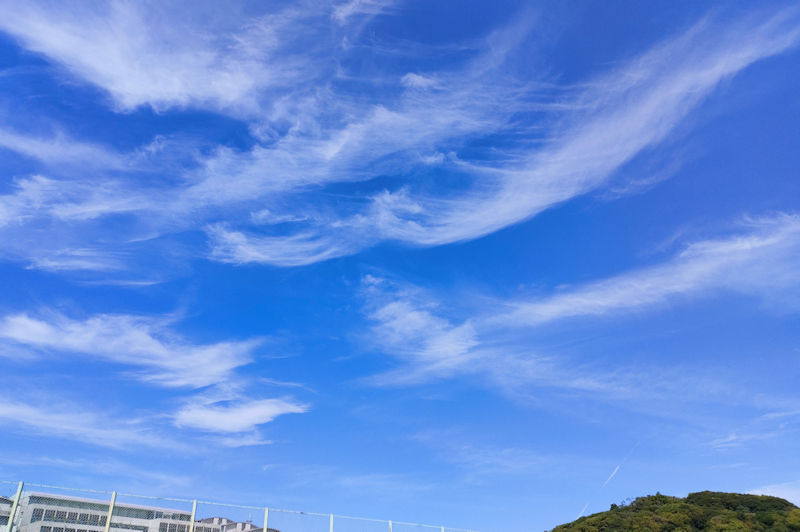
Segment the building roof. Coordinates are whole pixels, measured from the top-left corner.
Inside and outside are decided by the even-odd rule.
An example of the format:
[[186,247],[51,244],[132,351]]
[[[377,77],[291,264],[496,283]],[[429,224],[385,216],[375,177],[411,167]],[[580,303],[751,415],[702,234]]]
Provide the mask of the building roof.
[[[103,505],[107,507],[110,503],[110,500],[95,499],[50,493],[36,492],[28,492],[26,496],[34,496],[59,500],[82,502]],[[117,501],[114,507],[124,507],[178,514],[192,515],[190,511],[177,509],[133,504],[122,501]]]

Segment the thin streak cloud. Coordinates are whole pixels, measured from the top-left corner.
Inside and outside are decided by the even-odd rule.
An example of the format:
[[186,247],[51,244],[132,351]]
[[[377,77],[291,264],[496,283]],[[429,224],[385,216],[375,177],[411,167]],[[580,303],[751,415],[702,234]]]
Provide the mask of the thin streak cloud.
[[72,405],[66,406],[63,402],[37,405],[30,402],[14,401],[0,398],[0,423],[15,428],[82,442],[90,445],[120,449],[129,448],[133,446],[178,450],[186,450],[188,446],[162,435],[145,424],[132,423],[126,424],[118,422],[112,417]]
[[132,372],[133,377],[154,385],[173,388],[198,388],[223,382],[229,379],[235,369],[251,362],[253,350],[262,343],[262,339],[210,344],[193,344],[170,330],[168,321],[143,316],[121,315],[96,315],[83,320],[72,319],[57,313],[50,312],[37,316],[22,314],[5,315],[0,321],[0,340],[46,353],[70,353],[126,366],[144,368],[140,371]]
[[[665,140],[718,86],[755,62],[783,52],[795,45],[800,34],[795,12],[788,11],[769,18],[722,27],[707,21],[629,61],[627,65],[588,83],[589,88],[565,106],[574,109],[550,135],[551,139],[540,149],[515,153],[506,161],[497,161],[491,164],[458,160],[443,165],[445,169],[462,175],[475,187],[460,195],[429,196],[401,189],[372,197],[370,209],[358,215],[324,220],[325,228],[315,227],[316,235],[308,231],[270,238],[268,246],[257,237],[240,233],[235,251],[238,261],[249,256],[252,262],[282,265],[282,258],[271,259],[270,247],[285,241],[288,246],[298,236],[321,243],[331,226],[337,227],[353,245],[352,252],[384,239],[426,246],[434,246],[475,239],[525,220],[547,209],[603,186],[621,166]],[[315,247],[305,261],[312,262],[342,255],[341,249],[327,253]],[[237,261],[224,246],[215,246],[213,256],[219,260]],[[390,131],[408,116],[386,110]],[[468,90],[457,107],[460,111],[474,104],[472,95],[477,90]],[[437,105],[436,117],[454,107]],[[359,130],[350,128],[341,132],[348,139]],[[449,92],[448,99],[459,103],[458,93]],[[748,28],[745,40],[741,29],[745,24]],[[448,131],[452,131],[453,120],[447,120]]]
[[[114,175],[88,178],[75,170],[57,178],[36,175],[17,178],[15,189],[0,196],[0,226],[12,224],[22,240],[0,232],[6,255],[49,270],[108,269],[109,261],[54,261],[48,257],[69,250],[147,253],[159,237],[204,230],[209,246],[186,248],[187,259],[202,255],[213,261],[295,267],[352,255],[385,241],[415,246],[437,246],[476,239],[526,220],[550,208],[605,186],[622,166],[665,142],[717,88],[753,64],[792,49],[800,34],[797,11],[758,14],[727,23],[710,18],[583,83],[582,92],[533,77],[521,81],[510,74],[509,65],[531,39],[538,20],[526,12],[516,22],[487,34],[468,58],[449,68],[369,77],[360,83],[373,87],[396,84],[397,88],[369,100],[342,89],[338,73],[322,64],[351,53],[335,46],[304,48],[306,57],[283,53],[275,64],[269,60],[294,30],[305,40],[327,42],[315,11],[302,6],[263,15],[244,27],[225,16],[213,24],[202,17],[176,25],[152,20],[170,20],[174,12],[121,3],[60,17],[33,4],[13,11],[4,28],[31,49],[43,53],[72,72],[107,89],[122,109],[204,106],[235,117],[248,126],[254,142],[248,149],[218,146],[203,150],[172,145],[164,151],[145,146],[128,154],[73,141],[0,134],[0,145],[49,162],[90,160],[116,170]],[[517,139],[502,150],[469,157],[468,146],[480,139],[513,134]],[[177,151],[191,163],[179,169],[177,178],[157,181],[139,179],[164,164],[173,169]],[[549,107],[542,121],[520,131],[520,116]],[[330,186],[349,187],[367,183],[372,191],[329,195]],[[35,235],[39,243],[32,257],[25,237]],[[393,185],[375,188],[374,181],[393,175]],[[352,9],[373,9],[372,2],[352,4]],[[120,222],[112,235],[105,229],[111,221]],[[210,76],[219,83],[199,82]]]
[[362,281],[366,316],[372,323],[369,347],[390,355],[400,362],[400,366],[368,379],[373,384],[387,386],[407,386],[455,376],[476,374],[489,378],[492,385],[505,390],[544,386],[617,396],[624,396],[634,392],[638,378],[612,372],[606,375],[590,370],[580,370],[530,348],[531,341],[548,324],[584,317],[619,318],[630,312],[654,312],[668,302],[735,293],[759,299],[780,311],[798,311],[800,300],[794,295],[800,287],[800,277],[792,266],[800,260],[800,219],[795,215],[784,214],[747,220],[738,231],[723,238],[698,241],[687,245],[681,252],[659,264],[626,272],[615,277],[571,288],[560,294],[526,300],[481,298],[483,311],[450,307],[422,289],[368,276]]

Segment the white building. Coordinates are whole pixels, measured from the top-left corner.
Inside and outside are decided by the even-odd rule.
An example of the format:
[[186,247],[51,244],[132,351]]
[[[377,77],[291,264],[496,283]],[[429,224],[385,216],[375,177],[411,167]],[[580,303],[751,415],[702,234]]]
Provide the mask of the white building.
[[[262,529],[253,525],[252,522],[238,522],[222,517],[211,517],[209,518],[202,519],[197,522],[206,525],[211,525],[219,530],[219,532],[261,532]],[[195,526],[195,531],[198,531],[198,525]]]
[[[104,532],[110,503],[106,501],[42,493],[25,493],[21,499],[17,509],[12,532]],[[113,509],[109,532],[190,532],[191,513],[179,510],[128,504],[116,502]],[[219,517],[215,517],[195,521],[194,532],[262,532],[248,522],[242,523]],[[0,525],[7,523],[12,501],[0,497]],[[270,528],[267,532],[280,532]]]
[[10,512],[12,505],[12,501],[4,497],[0,496],[0,526],[4,526],[7,525]]

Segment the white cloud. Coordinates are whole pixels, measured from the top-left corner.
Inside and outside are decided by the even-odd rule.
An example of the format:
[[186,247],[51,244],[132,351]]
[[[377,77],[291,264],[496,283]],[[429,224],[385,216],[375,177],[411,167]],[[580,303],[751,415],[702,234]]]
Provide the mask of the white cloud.
[[[799,31],[795,12],[750,17],[727,25],[708,20],[582,85],[583,89],[565,88],[568,97],[535,79],[520,81],[510,74],[507,60],[524,47],[528,54],[534,18],[526,13],[515,24],[487,36],[448,69],[362,76],[357,82],[373,88],[395,86],[395,90],[349,91],[338,88],[350,73],[325,66],[347,58],[347,50],[332,44],[329,18],[305,5],[253,18],[243,25],[238,6],[225,10],[208,5],[183,18],[169,8],[148,4],[114,3],[104,7],[82,6],[67,13],[30,3],[9,7],[0,25],[31,49],[41,52],[82,77],[106,89],[123,109],[149,104],[159,109],[175,105],[211,108],[243,117],[260,142],[244,151],[228,147],[158,150],[159,142],[126,155],[61,136],[34,138],[2,130],[0,144],[51,163],[95,160],[125,169],[113,178],[94,175],[57,179],[39,176],[19,179],[11,192],[0,197],[0,225],[10,229],[1,233],[5,255],[47,270],[101,269],[133,263],[113,255],[126,245],[132,253],[155,245],[155,237],[206,228],[209,259],[237,264],[256,263],[293,267],[350,255],[387,239],[425,247],[473,239],[523,221],[559,203],[604,186],[625,163],[661,143],[722,83],[755,62],[785,51],[796,43]],[[330,194],[325,186],[371,180],[388,174],[396,177],[386,191]],[[504,147],[469,159],[462,148],[497,133],[516,137]],[[374,2],[353,1],[336,5],[344,20],[354,13],[382,9]],[[167,161],[178,178],[155,181],[138,178]],[[534,109],[547,111],[546,121],[522,124],[519,116]]]
[[301,266],[345,255],[351,253],[351,248],[334,237],[298,234],[287,236],[249,236],[237,231],[230,231],[220,225],[207,227],[207,233],[211,239],[212,257],[223,262],[239,264],[256,262],[272,264],[278,266]]
[[91,220],[110,213],[116,214],[140,210],[142,206],[137,197],[120,193],[120,184],[109,180],[99,183],[54,179],[40,175],[35,175],[15,180],[13,192],[0,196],[0,227],[8,225],[21,226],[30,221],[45,218],[73,222]]
[[72,165],[79,165],[83,168],[121,169],[127,167],[126,160],[114,151],[94,144],[74,140],[62,133],[48,137],[43,137],[24,134],[5,128],[0,128],[0,147],[4,148],[53,165],[63,164]]
[[74,405],[65,404],[63,400],[47,404],[34,404],[30,402],[11,401],[0,397],[0,422],[14,430],[22,429],[36,433],[55,436],[99,446],[121,449],[139,446],[180,449],[184,446],[155,432],[150,428],[132,418],[127,424],[118,422],[119,416],[106,415]]
[[[785,51],[796,44],[800,31],[794,12],[785,12],[769,18],[749,19],[726,27],[706,21],[682,35],[628,61],[626,65],[588,83],[588,89],[560,107],[566,112],[543,146],[518,148],[489,163],[454,159],[444,167],[451,173],[463,175],[467,190],[459,194],[410,192],[406,189],[375,195],[369,208],[359,214],[346,213],[321,217],[319,223],[296,234],[302,240],[316,242],[305,259],[294,257],[293,262],[304,263],[340,256],[344,251],[337,244],[342,237],[351,244],[348,254],[385,239],[430,246],[474,239],[527,219],[546,209],[604,185],[621,166],[665,140],[685,118],[721,84],[755,62]],[[396,106],[375,106],[362,120],[350,122],[314,147],[321,160],[327,160],[350,176],[375,175],[376,169],[363,163],[412,149],[430,152],[451,138],[460,144],[473,135],[505,130],[514,111],[524,109],[528,91],[513,87],[500,73],[503,55],[488,51],[456,75],[407,76],[405,95]],[[253,262],[281,264],[281,256],[273,261],[270,253],[238,256]],[[258,238],[238,233],[240,249],[258,250]],[[323,250],[332,225],[339,238],[328,243],[336,249]],[[226,260],[227,252],[214,249],[216,258]],[[324,180],[343,180],[331,171]],[[520,39],[512,30],[508,42]],[[315,180],[313,172],[299,174]],[[501,81],[486,81],[499,76]]]
[[443,453],[449,461],[468,470],[471,476],[492,476],[502,474],[529,474],[531,470],[540,468],[548,461],[547,457],[542,456],[528,450],[511,447],[501,448],[482,448],[467,444],[459,444],[445,447]]
[[515,329],[484,331],[483,323],[490,312],[482,313],[459,309],[461,314],[466,313],[468,317],[444,317],[448,312],[457,313],[421,289],[367,276],[364,281],[365,315],[372,322],[367,339],[368,347],[391,356],[399,362],[395,368],[368,378],[367,383],[380,386],[406,386],[457,376],[479,375],[484,385],[495,386],[512,393],[534,384],[591,393],[601,392],[610,395],[620,396],[629,394],[628,384],[636,378],[626,375],[617,375],[571,368],[531,349]]
[[403,76],[401,79],[402,84],[408,87],[421,88],[431,88],[436,87],[437,81],[433,78],[410,72]]
[[31,257],[28,269],[35,269],[54,272],[72,270],[83,270],[102,271],[119,270],[124,268],[123,261],[113,253],[89,249],[73,249],[71,250],[60,250],[53,252],[46,252],[42,255]]
[[253,350],[262,342],[257,339],[235,342],[223,342],[211,344],[194,344],[170,330],[168,322],[141,316],[100,314],[78,321],[56,313],[47,313],[39,317],[23,314],[7,315],[0,320],[0,338],[18,345],[49,352],[68,352],[144,369],[133,373],[136,378],[164,387],[201,387],[223,382],[229,378],[235,369],[251,362]]
[[774,438],[780,435],[780,431],[767,431],[769,432],[747,433],[741,433],[731,432],[728,436],[717,438],[710,442],[710,445],[716,449],[727,449],[744,445],[749,442],[766,440]]
[[508,325],[529,326],[567,318],[582,316],[598,316],[612,313],[629,312],[641,308],[650,308],[680,297],[693,297],[714,290],[723,289],[759,295],[773,295],[800,284],[800,275],[790,265],[800,259],[800,215],[780,215],[748,221],[748,232],[723,239],[702,241],[692,244],[671,260],[655,266],[625,273],[619,276],[567,290],[563,293],[534,301],[509,303],[515,310],[497,316],[494,321]]
[[435,245],[476,238],[523,220],[543,210],[600,186],[622,165],[644,150],[663,140],[717,85],[758,60],[779,53],[796,43],[800,30],[795,22],[785,27],[781,16],[755,24],[744,39],[738,28],[699,27],[632,60],[624,67],[590,84],[591,88],[571,104],[579,111],[563,130],[554,132],[553,140],[542,149],[528,154],[523,164],[512,164],[499,168],[465,165],[466,170],[485,175],[485,185],[466,196],[448,200],[419,198],[424,207],[418,217],[398,216],[392,224],[382,226],[385,237],[427,245]]
[[214,441],[225,447],[233,448],[250,447],[256,446],[271,445],[273,442],[256,434],[245,434],[219,438]]
[[437,429],[414,434],[411,439],[434,450],[444,462],[452,464],[462,475],[458,482],[473,483],[480,483],[490,479],[495,479],[509,476],[539,474],[561,459],[551,454],[546,454],[530,449],[518,447],[500,447],[483,443],[472,443],[475,435],[464,433],[460,430],[445,430]]
[[336,482],[343,488],[360,490],[365,491],[377,491],[383,494],[391,494],[395,497],[399,496],[404,497],[414,496],[420,492],[435,489],[435,485],[428,483],[417,481],[407,475],[401,474],[391,474],[370,473],[366,474],[345,474],[337,478]]
[[332,14],[332,18],[343,25],[351,17],[359,15],[369,15],[374,16],[384,12],[397,2],[388,0],[348,0],[350,1],[340,3],[334,6]]
[[768,495],[785,499],[794,504],[800,506],[800,480],[768,485],[748,491],[748,493],[759,495]]
[[[297,13],[290,11],[268,14],[258,18],[250,18],[244,26],[235,17],[242,13],[242,6],[229,4],[224,7],[211,5],[173,6],[149,3],[114,2],[106,4],[82,4],[66,9],[53,4],[3,2],[0,28],[18,39],[28,49],[43,54],[81,78],[106,90],[121,109],[128,110],[147,104],[157,109],[191,105],[244,112],[257,109],[261,90],[299,79],[299,71],[308,66],[299,61],[277,60],[272,53],[293,36],[284,30]],[[298,24],[292,24],[292,31],[302,27]]]
[[461,371],[476,355],[474,349],[479,343],[472,325],[468,322],[457,324],[437,314],[438,303],[423,292],[412,287],[400,287],[385,280],[368,276],[364,279],[363,288],[367,303],[366,316],[374,323],[370,336],[371,345],[391,354],[407,363],[399,370],[376,376],[373,381],[379,384],[407,384],[435,377],[448,376]]
[[88,459],[80,458],[73,459],[44,456],[32,452],[31,454],[13,455],[6,453],[0,459],[0,463],[9,465],[18,468],[22,466],[38,468],[47,475],[52,475],[53,471],[78,471],[84,474],[88,472],[113,483],[117,486],[121,485],[119,480],[124,479],[126,486],[142,486],[134,489],[144,492],[166,492],[178,488],[182,489],[191,486],[194,480],[191,476],[156,470],[150,470],[141,467],[141,463],[132,460],[128,462],[98,456],[95,452]]
[[668,368],[658,368],[659,379],[655,380],[642,373],[584,367],[543,354],[535,338],[545,324],[586,316],[618,316],[625,313],[651,311],[673,298],[706,297],[721,293],[740,292],[774,306],[795,311],[800,307],[800,275],[794,265],[800,262],[800,217],[793,215],[776,215],[771,217],[748,220],[744,231],[721,239],[694,242],[672,258],[658,265],[630,271],[609,279],[574,287],[556,295],[523,300],[480,298],[480,310],[448,307],[419,288],[399,285],[367,276],[364,281],[365,313],[372,323],[368,345],[390,355],[400,363],[395,369],[371,378],[372,383],[383,385],[405,385],[460,375],[480,375],[483,382],[511,392],[536,386],[629,399],[643,393],[651,399],[675,395],[678,386],[686,400],[702,389],[707,402],[713,396],[726,396],[728,401],[741,399],[734,390],[724,390],[709,382],[665,378]]
[[[304,413],[309,408],[305,405],[283,399],[269,398],[271,399],[245,400],[218,403],[195,402],[191,403],[178,410],[174,417],[174,423],[179,427],[187,427],[210,432],[225,433],[238,433],[251,431],[260,425],[270,422],[278,416],[293,413]],[[239,440],[230,437],[226,440],[230,445],[239,441],[239,445],[253,445],[256,440],[260,444],[264,444],[262,440],[247,436]]]
[[[523,105],[518,101],[521,90],[497,70],[502,66],[503,55],[490,48],[456,71],[431,74],[426,87],[411,83],[400,93],[385,100],[336,93],[329,88],[297,92],[279,101],[274,115],[260,126],[291,126],[285,134],[267,138],[268,144],[242,153],[223,147],[204,160],[203,168],[194,174],[192,186],[181,192],[181,201],[191,204],[222,204],[305,191],[331,183],[369,180],[385,172],[401,172],[418,164],[419,152],[431,152],[437,145],[486,135],[508,126],[508,119]],[[484,59],[490,55],[497,61],[490,76]],[[378,85],[388,82],[381,77],[368,81]],[[319,217],[320,224],[329,224],[328,217]],[[351,224],[355,222],[338,219],[336,223]],[[356,237],[364,236],[360,230]]]

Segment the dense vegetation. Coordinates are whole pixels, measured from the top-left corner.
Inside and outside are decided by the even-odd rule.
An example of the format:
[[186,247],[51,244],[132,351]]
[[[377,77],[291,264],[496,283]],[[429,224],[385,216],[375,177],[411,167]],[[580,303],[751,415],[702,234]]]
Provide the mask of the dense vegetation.
[[556,527],[552,532],[639,531],[746,531],[762,531],[783,532],[800,531],[800,508],[785,500],[776,497],[712,492],[691,493],[684,499],[660,494],[638,498],[628,505],[611,505],[611,510],[581,518],[571,523]]

